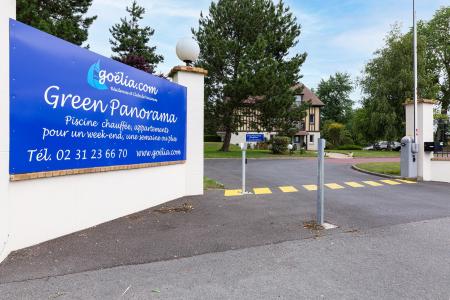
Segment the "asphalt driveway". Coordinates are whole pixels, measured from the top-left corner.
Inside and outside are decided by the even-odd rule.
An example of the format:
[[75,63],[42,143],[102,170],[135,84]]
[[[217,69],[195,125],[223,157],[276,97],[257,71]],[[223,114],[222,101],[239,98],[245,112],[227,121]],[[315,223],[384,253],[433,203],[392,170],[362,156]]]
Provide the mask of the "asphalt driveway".
[[[194,208],[186,212],[159,213],[153,208],[82,231],[13,253],[0,266],[0,283],[18,281],[113,267],[123,265],[131,265],[194,256],[205,253],[211,253],[296,240],[314,239],[322,235],[333,235],[338,233],[355,232],[382,226],[407,223],[450,216],[450,184],[432,183],[401,184],[359,188],[327,189],[325,193],[326,201],[325,220],[340,228],[320,232],[304,228],[304,222],[315,218],[316,192],[300,188],[305,184],[314,184],[316,180],[316,159],[296,159],[292,160],[248,160],[248,187],[269,187],[273,194],[225,197],[223,190],[207,191],[204,196],[182,198],[163,205],[176,208],[187,202]],[[240,161],[231,159],[205,160],[205,175],[220,181],[230,188],[240,188]],[[357,172],[350,168],[351,161],[326,160],[326,182],[367,181],[378,181],[382,178]],[[284,193],[277,191],[277,187],[288,185],[296,186],[299,190],[294,193]]]

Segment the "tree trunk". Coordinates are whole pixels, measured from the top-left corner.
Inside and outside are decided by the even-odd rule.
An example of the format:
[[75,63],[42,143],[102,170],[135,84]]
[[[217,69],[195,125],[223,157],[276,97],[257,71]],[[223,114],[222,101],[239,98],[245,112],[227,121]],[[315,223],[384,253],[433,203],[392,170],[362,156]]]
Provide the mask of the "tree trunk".
[[229,151],[229,149],[231,138],[231,131],[228,127],[225,131],[225,134],[222,147],[221,147],[220,151],[227,152]]

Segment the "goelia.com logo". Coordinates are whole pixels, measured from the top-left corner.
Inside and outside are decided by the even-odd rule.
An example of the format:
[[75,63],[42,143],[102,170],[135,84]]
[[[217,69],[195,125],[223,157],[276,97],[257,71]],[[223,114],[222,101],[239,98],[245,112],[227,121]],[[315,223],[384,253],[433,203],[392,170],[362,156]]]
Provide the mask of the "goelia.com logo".
[[101,90],[107,90],[108,86],[103,83],[100,82],[100,78],[99,74],[100,70],[100,63],[98,60],[97,62],[91,65],[88,71],[87,76],[87,80],[88,84],[94,88]]

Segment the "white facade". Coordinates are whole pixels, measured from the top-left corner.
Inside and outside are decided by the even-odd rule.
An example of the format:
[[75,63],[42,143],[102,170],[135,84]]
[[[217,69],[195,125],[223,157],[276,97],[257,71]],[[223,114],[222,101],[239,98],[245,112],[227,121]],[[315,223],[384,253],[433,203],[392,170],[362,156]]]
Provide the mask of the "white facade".
[[187,87],[187,163],[168,166],[55,177],[13,182],[9,180],[9,61],[8,53],[9,45],[9,17],[15,17],[15,1],[6,0],[0,11],[0,40],[4,50],[0,54],[1,76],[0,91],[0,262],[12,251],[26,247],[77,231],[136,212],[187,195],[203,194],[203,86],[204,74],[182,70],[175,72],[173,81]]
[[[246,140],[246,135],[247,133],[252,134],[264,134],[264,138],[269,141],[272,135],[273,136],[277,135],[277,132],[238,132],[237,134],[233,134],[231,135],[230,144],[239,145],[240,143],[244,143]],[[305,136],[305,140],[307,144],[308,150],[315,151],[317,151],[318,147],[318,141],[320,138],[320,132],[308,132],[308,136]],[[218,132],[218,135],[222,137],[222,141],[223,140],[225,133],[223,132]],[[251,145],[257,143],[248,143]],[[295,143],[295,141],[292,142]]]
[[306,136],[308,146],[307,147],[308,150],[317,151],[318,149],[318,141],[320,138],[320,132],[308,132],[308,136]]
[[[272,136],[278,134],[275,132],[238,132],[237,134],[233,134],[231,135],[230,144],[237,145],[246,142],[246,134],[264,134],[264,138],[268,141],[270,140],[271,136],[272,134]],[[218,132],[218,135],[221,136],[222,140],[224,139],[225,132]],[[250,144],[257,144],[255,143],[247,143]]]

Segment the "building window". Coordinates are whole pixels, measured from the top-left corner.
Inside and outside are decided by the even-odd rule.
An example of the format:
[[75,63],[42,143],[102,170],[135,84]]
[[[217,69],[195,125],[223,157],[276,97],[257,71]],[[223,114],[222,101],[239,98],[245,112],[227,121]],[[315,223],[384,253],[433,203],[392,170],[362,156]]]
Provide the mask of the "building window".
[[310,114],[309,117],[309,121],[310,123],[314,123],[315,121],[315,115],[314,114]]
[[298,106],[300,106],[302,102],[303,98],[303,96],[301,95],[296,95],[295,98],[295,104]]
[[310,135],[309,137],[310,143],[314,143],[314,135]]
[[306,130],[306,127],[305,122],[302,121],[300,124],[299,130],[300,129],[302,131]]

